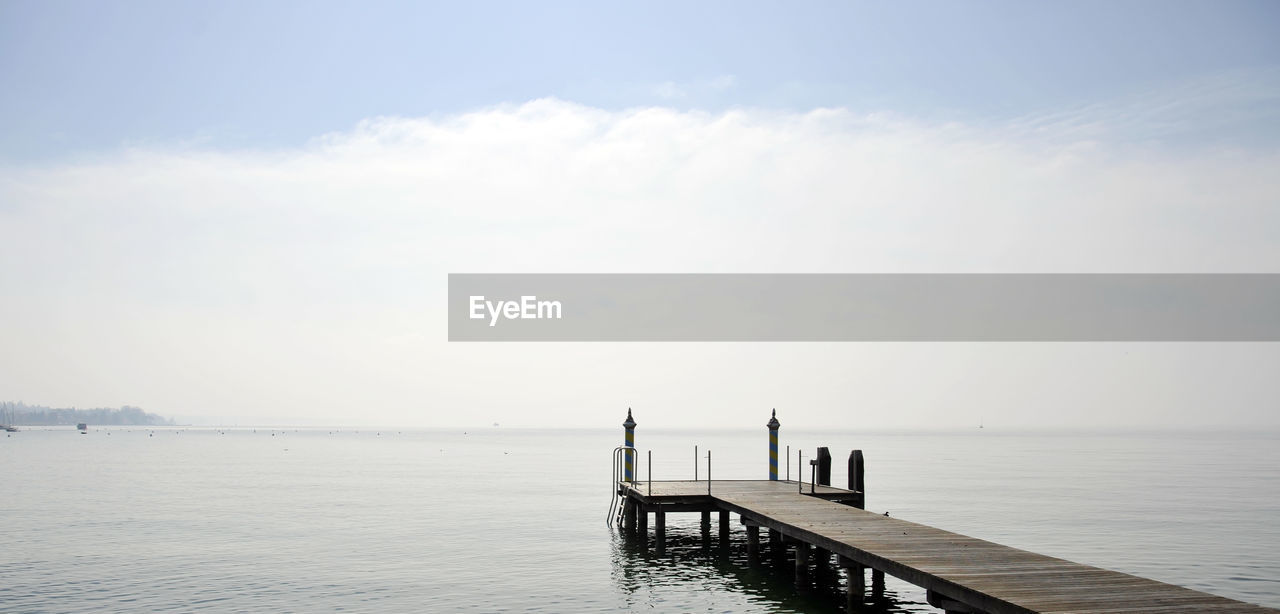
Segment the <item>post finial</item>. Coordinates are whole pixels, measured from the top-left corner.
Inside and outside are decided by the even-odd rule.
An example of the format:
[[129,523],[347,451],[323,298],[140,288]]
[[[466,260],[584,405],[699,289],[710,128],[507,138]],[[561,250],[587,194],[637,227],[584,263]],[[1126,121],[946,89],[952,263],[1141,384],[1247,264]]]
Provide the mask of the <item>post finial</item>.
[[632,417],[631,408],[628,408],[628,412],[626,421],[623,424],[624,427],[629,429],[634,428],[637,424]]
[[772,415],[770,420],[766,426],[771,430],[775,430],[780,427],[780,423],[776,417],[776,408],[772,410]]

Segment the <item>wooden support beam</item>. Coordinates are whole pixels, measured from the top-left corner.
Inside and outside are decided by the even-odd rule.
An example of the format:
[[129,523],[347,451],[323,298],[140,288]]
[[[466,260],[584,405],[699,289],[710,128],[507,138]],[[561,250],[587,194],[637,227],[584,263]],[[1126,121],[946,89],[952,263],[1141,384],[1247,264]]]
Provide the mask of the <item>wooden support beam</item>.
[[768,530],[769,544],[769,550],[771,558],[776,562],[781,562],[785,557],[786,549],[782,539],[782,534],[776,530],[771,528]]
[[880,602],[884,597],[885,583],[884,572],[877,569],[873,569],[871,574],[872,576],[872,598]]
[[759,557],[759,526],[751,525],[746,525],[747,539],[748,559],[751,564],[758,563]]
[[858,564],[851,559],[842,556],[838,559],[840,566],[845,568],[847,573],[846,609],[850,614],[860,611],[864,601],[865,593],[865,578],[864,567]]
[[814,547],[811,556],[815,569],[815,575],[820,576],[827,573],[830,569],[830,552],[820,547]]
[[657,553],[661,554],[665,553],[665,540],[666,512],[660,509],[654,512],[655,518],[655,545]]
[[637,506],[635,501],[628,497],[624,502],[624,524],[623,522],[624,533],[629,536],[633,536],[636,532],[637,512]]
[[932,590],[926,592],[927,598],[927,602],[934,607],[942,609],[948,614],[967,614],[980,613],[981,611]]
[[726,510],[721,510],[719,513],[719,539],[721,546],[725,548],[729,545],[730,529],[730,512]]
[[641,495],[637,498],[645,503],[651,511],[660,508],[669,513],[683,513],[700,512],[720,509],[719,506],[709,502],[701,503],[674,503],[666,501],[657,502],[653,501],[658,497],[648,498]]
[[794,548],[795,552],[795,580],[797,587],[803,587],[807,585],[808,579],[808,567],[810,551],[810,546],[806,543],[800,542],[795,544]]
[[647,544],[648,530],[648,511],[641,506],[637,506],[637,535],[642,545]]

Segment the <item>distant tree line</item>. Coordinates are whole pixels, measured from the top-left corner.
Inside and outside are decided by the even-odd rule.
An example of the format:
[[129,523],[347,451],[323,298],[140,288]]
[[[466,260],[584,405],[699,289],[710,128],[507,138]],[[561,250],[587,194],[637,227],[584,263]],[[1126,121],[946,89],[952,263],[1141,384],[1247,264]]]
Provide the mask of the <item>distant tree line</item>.
[[94,408],[88,409],[66,408],[53,408],[41,406],[33,406],[18,402],[0,404],[0,423],[30,426],[74,425],[81,422],[93,425],[126,425],[157,426],[174,425],[173,421],[158,415],[146,412],[140,408],[126,405],[119,408]]

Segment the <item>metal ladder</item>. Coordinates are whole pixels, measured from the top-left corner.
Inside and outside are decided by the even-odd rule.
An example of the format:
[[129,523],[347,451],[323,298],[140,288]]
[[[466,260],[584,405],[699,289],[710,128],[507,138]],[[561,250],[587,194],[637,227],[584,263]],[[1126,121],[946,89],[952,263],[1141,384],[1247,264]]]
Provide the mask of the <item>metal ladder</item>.
[[[625,474],[626,454],[629,450],[633,455],[638,452],[635,448],[627,446],[618,446],[613,451],[610,507],[606,517],[606,526],[613,527],[615,522],[621,522],[624,507],[623,503],[624,498],[618,485],[625,481]],[[636,473],[633,466],[632,484],[636,483]]]

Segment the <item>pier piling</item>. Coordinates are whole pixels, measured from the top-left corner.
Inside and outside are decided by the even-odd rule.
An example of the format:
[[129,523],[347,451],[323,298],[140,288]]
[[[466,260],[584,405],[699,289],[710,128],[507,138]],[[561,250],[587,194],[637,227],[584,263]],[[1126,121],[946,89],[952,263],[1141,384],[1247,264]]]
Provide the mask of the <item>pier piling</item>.
[[814,568],[815,576],[821,577],[829,572],[830,560],[830,552],[820,547],[815,546],[812,550],[811,554],[811,558]]
[[794,546],[795,558],[795,582],[798,587],[805,587],[808,583],[808,567],[811,547],[806,542],[796,542]]
[[629,499],[624,502],[624,520],[623,525],[624,533],[629,536],[633,536],[636,534],[637,512],[637,503]]
[[654,512],[655,519],[655,548],[659,554],[665,553],[665,544],[666,512],[662,510],[658,510]]
[[846,610],[851,614],[860,610],[865,596],[865,575],[863,566],[842,555],[839,559],[840,566],[846,569],[847,579],[846,595],[847,599]]

